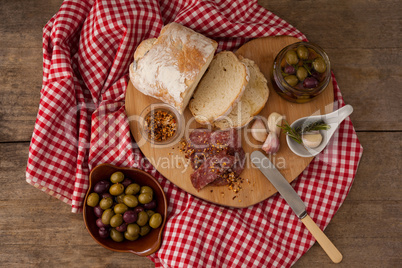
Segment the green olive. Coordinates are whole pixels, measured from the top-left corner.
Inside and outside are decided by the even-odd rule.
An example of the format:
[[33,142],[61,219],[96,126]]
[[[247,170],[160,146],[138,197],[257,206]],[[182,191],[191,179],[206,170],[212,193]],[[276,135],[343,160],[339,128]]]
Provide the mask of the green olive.
[[127,205],[123,204],[119,204],[121,203],[117,204],[114,207],[114,212],[117,214],[122,214],[128,210],[128,209]]
[[137,224],[133,223],[132,224],[128,224],[127,227],[127,231],[131,236],[135,236],[139,235],[140,231],[140,227]]
[[309,51],[308,50],[305,46],[301,45],[299,47],[298,45],[297,51],[297,55],[300,59],[304,60],[308,59],[309,55]]
[[162,217],[160,213],[156,213],[152,215],[149,221],[149,226],[155,229],[156,228],[157,228],[161,225],[162,221]]
[[124,233],[124,238],[130,241],[134,241],[138,239],[139,238],[139,234],[135,236],[130,235],[127,231],[125,232]]
[[122,242],[124,240],[124,236],[123,233],[117,231],[116,229],[112,228],[110,231],[110,237],[116,242]]
[[147,210],[146,212],[148,215],[150,219],[152,215],[156,213],[152,210]]
[[125,194],[124,193],[119,195],[116,197],[116,202],[120,204],[123,203],[124,203],[124,198]]
[[146,225],[149,219],[148,214],[144,211],[142,211],[138,213],[138,217],[136,222],[139,226],[143,226]]
[[120,214],[115,214],[110,220],[110,226],[112,227],[116,227],[120,226],[123,222],[123,216]]
[[291,65],[293,65],[297,64],[299,60],[295,51],[294,50],[290,50],[286,52],[285,57],[287,63]]
[[298,81],[299,82],[297,77],[294,75],[287,75],[289,76],[285,76],[284,78],[287,83],[291,86],[293,87],[293,86],[297,85]]
[[99,201],[99,195],[97,193],[93,192],[94,193],[89,194],[87,200],[87,205],[91,207],[94,207],[98,205]]
[[116,183],[112,185],[109,190],[110,194],[114,195],[112,196],[117,196],[123,193],[124,191],[124,185],[119,183]]
[[304,81],[304,80],[308,75],[308,74],[307,70],[303,67],[299,67],[297,70],[296,74],[299,81]]
[[326,65],[324,60],[320,57],[316,58],[313,62],[313,66],[316,71],[320,73],[324,73],[326,70]]
[[125,204],[129,207],[131,207],[132,208],[137,206],[138,204],[138,200],[136,196],[132,195],[128,195],[130,194],[126,195],[125,195],[123,199],[124,203]]
[[105,210],[102,215],[101,220],[103,224],[107,225],[111,224],[110,223],[111,218],[115,215],[114,211],[110,208],[106,210]]
[[140,235],[143,236],[147,235],[151,230],[151,227],[149,225],[145,225],[141,227],[140,230]]
[[138,197],[138,201],[142,204],[146,204],[150,202],[151,202],[153,197],[151,193],[147,192],[143,193],[141,193]]
[[119,172],[115,172],[111,175],[110,180],[113,183],[118,183],[123,181],[124,179],[124,174],[122,172],[118,171]]
[[140,185],[136,184],[137,183],[133,183],[131,184],[126,187],[125,194],[130,194],[134,195],[138,193],[140,190]]
[[149,193],[153,194],[153,191],[151,187],[147,186],[142,186],[140,192],[141,193]]
[[108,209],[108,208],[112,207],[113,203],[113,199],[110,197],[106,197],[108,198],[102,198],[102,199],[99,204],[100,207],[104,210]]

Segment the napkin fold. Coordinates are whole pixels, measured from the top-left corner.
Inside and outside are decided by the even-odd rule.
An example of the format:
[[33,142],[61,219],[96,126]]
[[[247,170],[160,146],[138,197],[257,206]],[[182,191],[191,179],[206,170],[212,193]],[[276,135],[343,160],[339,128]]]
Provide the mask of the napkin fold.
[[[140,168],[155,176],[161,184],[169,199],[168,218],[164,233],[164,239],[160,250],[148,257],[159,267],[289,267],[313,245],[314,239],[304,227],[280,196],[276,195],[254,206],[242,209],[233,209],[215,205],[197,198],[183,191],[159,174],[142,154],[130,136],[130,130],[124,107],[125,92],[128,82],[128,68],[137,45],[144,39],[157,37],[163,25],[174,21],[181,24],[218,41],[218,50],[234,50],[250,39],[264,36],[287,35],[307,40],[303,34],[283,20],[251,0],[198,1],[194,0],[152,1],[64,1],[58,13],[53,16],[43,29],[43,81],[39,108],[30,147],[26,173],[27,182],[70,205],[73,212],[80,212],[88,184],[89,171],[97,165],[106,162],[116,165]],[[292,184],[306,204],[310,215],[322,229],[326,227],[350,190],[362,153],[362,148],[349,118],[341,126],[324,152],[314,159],[306,169]],[[340,107],[344,104],[339,88],[333,75],[335,106]]]

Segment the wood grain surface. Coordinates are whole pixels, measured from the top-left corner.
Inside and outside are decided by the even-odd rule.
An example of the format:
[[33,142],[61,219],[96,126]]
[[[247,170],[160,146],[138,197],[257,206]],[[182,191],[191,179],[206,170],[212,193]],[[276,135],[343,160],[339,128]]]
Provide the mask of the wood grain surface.
[[[239,185],[243,188],[236,193],[227,186],[209,186],[197,191],[191,183],[190,176],[194,172],[185,156],[181,151],[180,139],[168,145],[161,147],[157,147],[143,137],[139,120],[129,120],[131,132],[141,150],[156,169],[166,178],[185,191],[210,202],[231,207],[242,208],[261,202],[277,192],[273,186],[257,168],[251,164],[250,155],[254,150],[260,150],[262,144],[252,138],[250,130],[252,123],[238,130],[246,156],[245,169],[240,175],[245,181]],[[261,71],[267,79],[270,93],[267,103],[258,116],[266,121],[270,113],[275,112],[282,114],[290,124],[301,117],[320,114],[325,114],[333,111],[333,103],[334,99],[332,81],[320,96],[308,103],[298,104],[287,101],[278,95],[273,88],[271,75],[274,58],[280,50],[288,45],[299,41],[299,39],[285,36],[281,37],[269,37],[252,40],[243,45],[235,53],[252,60],[258,65]],[[281,147],[277,153],[269,156],[271,160],[289,182],[293,181],[310,163],[313,157],[304,158],[296,155],[287,146],[285,133],[281,133],[280,138]],[[138,118],[146,107],[152,104],[158,103],[162,101],[140,93],[130,82],[126,91],[125,107],[128,118]],[[207,126],[196,123],[188,107],[184,112],[185,127],[182,138],[188,137],[190,131],[197,128],[207,128]]]
[[[402,262],[402,213],[401,181],[402,138],[401,103],[402,67],[401,0],[374,1],[356,0],[325,1],[259,0],[260,4],[303,32],[310,41],[317,43],[327,52],[331,60],[331,64],[345,101],[355,107],[351,118],[364,151],[354,183],[345,201],[324,232],[344,255],[341,264],[332,264],[319,245],[315,244],[308,252],[297,261],[294,267],[374,267],[399,267]],[[42,27],[58,10],[63,0],[39,0],[33,1],[15,0],[1,2],[0,7],[0,174],[0,265],[6,267],[155,267],[149,259],[131,254],[112,252],[101,247],[89,236],[84,226],[82,215],[72,214],[69,206],[25,183],[25,173],[29,144],[38,109],[42,79]]]

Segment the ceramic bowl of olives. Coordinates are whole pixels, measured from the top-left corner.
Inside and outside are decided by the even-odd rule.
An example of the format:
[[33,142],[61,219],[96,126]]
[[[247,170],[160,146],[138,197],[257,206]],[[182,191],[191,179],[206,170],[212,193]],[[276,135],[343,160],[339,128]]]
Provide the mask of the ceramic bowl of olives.
[[274,89],[280,96],[289,101],[299,103],[303,103],[311,101],[325,90],[329,83],[331,78],[330,62],[328,57],[324,50],[315,44],[307,42],[297,42],[282,49],[275,58],[273,68],[273,77],[275,82]]
[[157,251],[160,247],[162,240],[162,234],[167,216],[167,202],[165,194],[160,184],[153,176],[139,169],[119,167],[109,164],[102,164],[97,166],[91,171],[89,181],[89,187],[84,201],[83,214],[85,224],[88,231],[95,241],[104,247],[111,250],[121,252],[130,252],[142,256],[147,256]]

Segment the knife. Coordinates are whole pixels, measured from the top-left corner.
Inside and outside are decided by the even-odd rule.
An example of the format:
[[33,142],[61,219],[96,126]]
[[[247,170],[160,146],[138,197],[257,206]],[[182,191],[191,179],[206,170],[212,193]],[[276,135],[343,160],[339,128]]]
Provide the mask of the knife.
[[271,161],[260,151],[254,151],[251,155],[251,162],[259,168],[264,175],[273,185],[282,196],[297,216],[307,228],[316,240],[334,263],[339,263],[342,259],[342,255],[339,251],[307,213],[305,204],[303,202],[300,197]]

